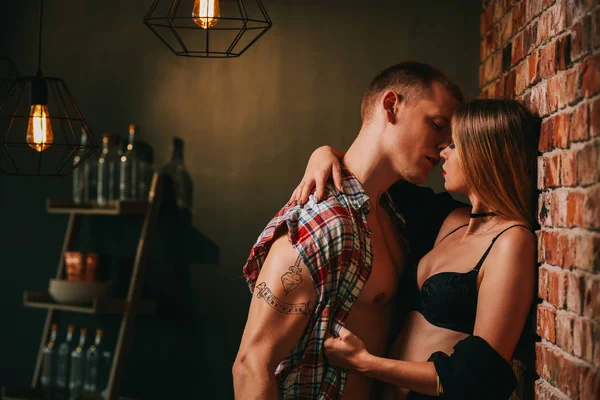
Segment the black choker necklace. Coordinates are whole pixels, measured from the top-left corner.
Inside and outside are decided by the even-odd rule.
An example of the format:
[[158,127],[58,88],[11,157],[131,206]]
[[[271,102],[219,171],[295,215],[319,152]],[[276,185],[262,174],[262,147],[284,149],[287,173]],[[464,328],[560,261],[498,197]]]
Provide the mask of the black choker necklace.
[[480,218],[494,216],[498,215],[498,213],[496,212],[486,212],[482,213],[470,213],[470,218]]

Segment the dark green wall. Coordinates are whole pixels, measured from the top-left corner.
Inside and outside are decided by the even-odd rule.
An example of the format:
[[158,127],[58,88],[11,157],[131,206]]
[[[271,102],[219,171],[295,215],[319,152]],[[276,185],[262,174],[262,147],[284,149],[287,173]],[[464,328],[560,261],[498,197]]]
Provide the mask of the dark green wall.
[[[250,296],[241,275],[241,267],[260,230],[288,197],[300,177],[312,149],[325,143],[347,149],[359,129],[359,107],[362,93],[374,75],[387,66],[402,60],[419,60],[439,66],[461,85],[468,99],[478,94],[479,24],[480,0],[290,1],[264,0],[274,24],[272,29],[239,59],[223,60],[186,59],[174,56],[141,22],[152,1],[88,1],[54,0],[46,2],[43,70],[46,75],[63,77],[96,136],[108,131],[125,133],[129,122],[141,125],[143,138],[153,146],[158,164],[167,162],[172,135],[184,138],[186,163],[195,185],[193,226],[220,248],[219,266],[189,265],[194,311],[188,314],[197,329],[193,335],[170,334],[149,336],[129,367],[128,376],[147,372],[156,386],[166,386],[161,367],[142,369],[139,363],[152,340],[173,344],[171,350],[153,355],[150,365],[162,356],[167,366],[177,366],[176,354],[192,353],[196,360],[190,377],[205,398],[232,398],[230,370],[242,332]],[[44,198],[70,196],[70,179],[27,179],[0,176],[0,265],[3,273],[0,282],[0,384],[25,384],[29,382],[45,313],[22,307],[22,290],[32,288],[43,289],[55,272],[67,218],[44,213]],[[13,0],[0,4],[1,53],[11,56],[24,76],[34,74],[36,66],[37,1]],[[173,268],[166,251],[156,250],[154,260],[159,277]],[[168,322],[139,323],[138,339],[144,327],[150,330]],[[440,190],[439,173],[428,183]],[[140,384],[137,379],[130,378],[130,388]],[[157,240],[169,240],[166,231]],[[205,262],[200,253],[194,260]]]

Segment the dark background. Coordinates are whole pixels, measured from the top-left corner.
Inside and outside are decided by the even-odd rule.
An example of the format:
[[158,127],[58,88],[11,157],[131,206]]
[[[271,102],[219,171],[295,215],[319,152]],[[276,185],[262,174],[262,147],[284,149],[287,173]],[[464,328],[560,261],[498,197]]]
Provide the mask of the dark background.
[[[135,344],[126,371],[123,393],[145,398],[232,398],[231,369],[244,325],[250,296],[240,270],[259,232],[288,197],[300,178],[312,149],[327,143],[346,150],[360,128],[359,108],[362,94],[374,75],[387,66],[403,60],[416,60],[435,64],[461,85],[468,99],[478,94],[479,26],[480,0],[367,1],[361,0],[264,1],[274,27],[238,59],[221,60],[177,58],[141,23],[152,1],[90,1],[54,0],[45,2],[43,73],[64,79],[96,137],[107,131],[126,134],[129,122],[141,125],[141,137],[153,147],[158,167],[169,160],[172,136],[184,138],[186,163],[194,184],[193,227],[182,241],[162,224],[155,240],[147,280],[150,292],[170,301],[172,311],[136,320]],[[22,290],[44,289],[55,272],[68,217],[44,213],[46,197],[70,197],[71,179],[0,177],[0,269],[0,384],[29,384],[46,312],[22,307]],[[37,61],[37,0],[4,0],[0,6],[1,53],[11,57],[23,75],[34,75]],[[112,264],[124,264],[131,257],[139,222],[135,219],[88,220],[82,233],[87,245],[112,257]],[[113,335],[116,318],[66,316],[60,324],[71,322],[90,328],[107,325],[107,336]],[[182,295],[186,288],[176,281],[174,250],[188,254],[183,262],[191,284],[191,299]],[[427,184],[439,191],[442,187],[438,169]],[[214,261],[214,246],[219,249],[219,261]]]

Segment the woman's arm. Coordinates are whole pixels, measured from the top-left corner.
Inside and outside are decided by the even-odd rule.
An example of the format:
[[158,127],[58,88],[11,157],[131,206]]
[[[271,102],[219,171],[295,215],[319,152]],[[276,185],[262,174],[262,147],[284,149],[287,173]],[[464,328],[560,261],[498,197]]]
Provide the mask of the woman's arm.
[[333,364],[397,386],[421,393],[433,396],[437,395],[437,374],[433,362],[411,362],[377,357],[369,353],[361,339],[343,327],[338,338],[328,338],[325,342],[325,355]]
[[288,204],[295,202],[301,205],[307,201],[312,189],[316,186],[316,195],[318,202],[323,198],[325,190],[325,185],[331,175],[332,176],[336,189],[341,192],[342,190],[342,182],[340,161],[346,153],[329,146],[323,146],[316,149],[312,154],[307,165],[304,175],[300,183],[293,192]]

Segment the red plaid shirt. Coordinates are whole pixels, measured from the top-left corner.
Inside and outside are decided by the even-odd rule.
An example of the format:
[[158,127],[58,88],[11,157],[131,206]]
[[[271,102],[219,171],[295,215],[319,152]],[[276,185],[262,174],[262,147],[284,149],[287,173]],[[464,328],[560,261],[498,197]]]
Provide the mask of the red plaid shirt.
[[[366,223],[369,210],[369,199],[358,180],[343,168],[343,193],[338,194],[330,183],[326,189],[327,197],[319,203],[314,202],[314,194],[304,206],[287,206],[281,209],[269,223],[257,240],[243,269],[250,291],[254,291],[259,272],[273,243],[284,224],[287,228],[289,240],[309,270],[317,295],[317,303],[311,316],[305,333],[288,357],[281,362],[275,372],[278,381],[280,396],[285,399],[338,399],[344,391],[347,371],[330,365],[324,358],[323,343],[328,332],[339,333],[371,272],[372,262],[372,251],[370,233]],[[403,220],[386,193],[382,200],[383,205],[403,224]]]

